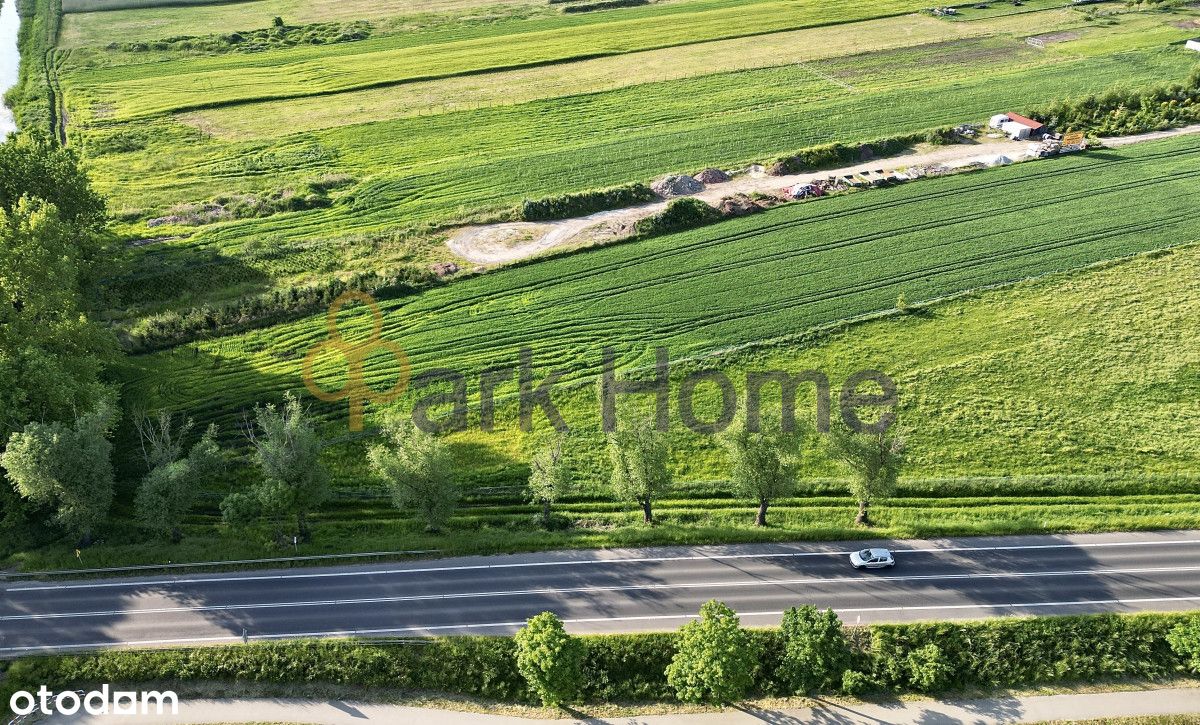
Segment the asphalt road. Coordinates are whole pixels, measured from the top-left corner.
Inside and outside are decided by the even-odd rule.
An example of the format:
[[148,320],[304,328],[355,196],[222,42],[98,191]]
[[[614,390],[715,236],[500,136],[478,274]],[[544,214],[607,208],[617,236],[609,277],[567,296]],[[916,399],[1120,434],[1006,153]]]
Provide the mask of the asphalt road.
[[[970,538],[922,541],[730,546],[570,552],[448,559],[398,564],[77,581],[6,581],[0,589],[0,656],[80,648],[218,643],[305,636],[490,634],[514,632],[528,616],[547,610],[556,612],[575,633],[674,629],[696,613],[703,602],[716,597],[732,606],[751,627],[777,623],[784,608],[807,603],[835,609],[846,623],[1115,611],[1156,611],[1200,608],[1200,531],[1091,535]],[[868,545],[884,545],[896,551],[896,568],[858,573],[849,566],[847,552]]]

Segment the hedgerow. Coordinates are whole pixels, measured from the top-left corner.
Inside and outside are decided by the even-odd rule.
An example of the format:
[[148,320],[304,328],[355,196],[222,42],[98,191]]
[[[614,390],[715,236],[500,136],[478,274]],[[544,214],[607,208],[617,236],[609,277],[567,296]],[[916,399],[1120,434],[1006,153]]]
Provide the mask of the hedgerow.
[[1081,131],[1100,136],[1116,136],[1156,131],[1186,125],[1200,121],[1200,67],[1191,72],[1187,82],[1141,89],[1116,88],[1101,94],[1090,94],[1080,98],[1060,101],[1037,111],[1034,116],[1061,131]]
[[543,221],[570,218],[606,210],[621,208],[651,201],[657,198],[655,194],[646,184],[634,183],[625,186],[563,195],[534,200],[526,200],[522,203],[518,212],[519,218],[525,221]]
[[108,50],[131,52],[164,51],[202,51],[210,53],[237,52],[257,52],[306,44],[311,45],[334,44],[366,39],[371,33],[372,28],[370,22],[360,21],[317,23],[296,26],[277,26],[259,29],[201,36],[177,36],[155,41],[113,42],[106,46]]
[[405,296],[430,287],[436,283],[436,276],[426,269],[405,265],[391,270],[357,273],[346,278],[333,278],[320,283],[279,289],[257,296],[243,298],[224,304],[205,305],[181,311],[169,311],[140,318],[129,328],[120,330],[120,340],[127,351],[138,353],[162,349],[203,338],[269,326],[323,309],[344,292],[351,290],[365,291],[380,299],[389,299]]
[[[1188,653],[1175,651],[1167,637],[1177,626],[1196,623],[1196,614],[1099,614],[978,621],[875,625],[848,630],[850,669],[823,693],[842,690],[847,682],[852,690],[937,693],[972,687],[1021,687],[1130,678],[1161,679],[1187,674]],[[434,692],[516,703],[537,702],[517,668],[515,642],[509,637],[449,637],[373,643],[369,640],[299,641],[182,649],[116,650],[74,655],[35,656],[11,663],[2,687],[4,703],[13,690],[107,682],[112,684],[167,683],[184,691],[190,682],[243,682],[281,686],[315,684],[370,687],[405,692]],[[616,702],[640,703],[676,701],[665,673],[676,651],[679,632],[586,636],[581,701],[589,703]],[[792,695],[780,670],[785,641],[779,629],[748,630],[749,645],[762,652],[752,696]]]
[[637,234],[644,236],[653,236],[695,228],[719,221],[724,217],[719,210],[696,198],[686,197],[672,200],[664,211],[641,220],[636,225]]

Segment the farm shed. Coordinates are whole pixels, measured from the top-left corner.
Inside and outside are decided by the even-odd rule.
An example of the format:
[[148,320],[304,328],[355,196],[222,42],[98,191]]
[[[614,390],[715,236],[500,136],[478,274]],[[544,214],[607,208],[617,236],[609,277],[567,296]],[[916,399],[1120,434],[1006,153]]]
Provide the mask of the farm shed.
[[989,125],[1002,131],[1014,140],[1023,140],[1040,138],[1044,134],[1046,129],[1043,123],[1012,112],[993,116],[989,121]]
[[1187,41],[1185,45],[1189,49],[1195,51],[1200,52],[1200,38],[1196,38]]

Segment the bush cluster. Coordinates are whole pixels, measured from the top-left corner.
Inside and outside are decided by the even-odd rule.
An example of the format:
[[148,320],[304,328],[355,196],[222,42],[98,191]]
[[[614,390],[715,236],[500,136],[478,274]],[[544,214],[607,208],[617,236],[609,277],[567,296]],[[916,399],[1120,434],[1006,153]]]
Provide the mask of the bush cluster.
[[650,0],[597,0],[593,2],[574,2],[566,5],[562,8],[562,12],[567,13],[579,13],[619,8],[640,6],[649,4]]
[[538,200],[525,200],[518,211],[519,219],[526,221],[544,221],[569,218],[648,202],[658,198],[646,184],[635,183],[624,186],[545,198]]
[[719,210],[694,197],[683,197],[672,200],[664,211],[638,221],[636,228],[638,234],[644,236],[653,236],[700,227],[719,221],[724,217]]
[[857,144],[837,142],[803,149],[796,154],[778,159],[770,167],[769,172],[774,175],[792,174],[847,165],[879,156],[891,156],[915,144],[926,140],[926,133],[893,137]]
[[1200,68],[1197,68],[1186,83],[1142,89],[1114,89],[1107,92],[1059,102],[1037,111],[1033,116],[1060,131],[1081,131],[1100,136],[1115,136],[1156,131],[1200,122]]
[[[846,641],[832,630],[804,642],[790,641],[781,630],[747,630],[746,649],[761,653],[752,696],[780,696],[804,689],[862,694],[873,690],[935,692],[967,687],[1011,687],[1114,678],[1160,678],[1188,672],[1197,628],[1194,614],[1143,614],[1139,615],[1085,615],[983,621],[877,625],[849,631]],[[12,663],[5,686],[24,690],[31,682],[56,686],[97,682],[170,682],[177,686],[190,682],[239,681],[285,685],[313,683],[429,691],[524,703],[538,702],[518,669],[516,642],[506,637],[460,637],[373,644],[366,641],[314,641],[173,650],[107,651],[88,654],[33,657]],[[679,633],[582,636],[584,650],[578,696],[582,702],[666,702],[677,697],[665,675],[681,640]],[[796,666],[814,667],[822,673],[815,677],[797,677]],[[844,658],[830,650],[845,646]],[[838,676],[830,668],[848,668]]]
[[295,26],[277,25],[267,28],[201,36],[176,36],[154,41],[114,42],[107,45],[108,50],[131,52],[166,51],[200,51],[213,53],[238,52],[256,52],[300,45],[316,45],[342,43],[366,39],[372,33],[371,23],[359,20],[345,23],[318,23]]

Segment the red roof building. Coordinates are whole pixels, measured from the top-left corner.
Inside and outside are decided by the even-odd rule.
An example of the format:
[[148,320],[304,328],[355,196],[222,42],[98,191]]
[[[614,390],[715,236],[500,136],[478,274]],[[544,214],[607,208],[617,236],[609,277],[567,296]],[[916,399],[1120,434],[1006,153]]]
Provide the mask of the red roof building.
[[1015,113],[1010,112],[1005,114],[1010,121],[1029,127],[1033,131],[1039,131],[1044,128],[1044,124]]

